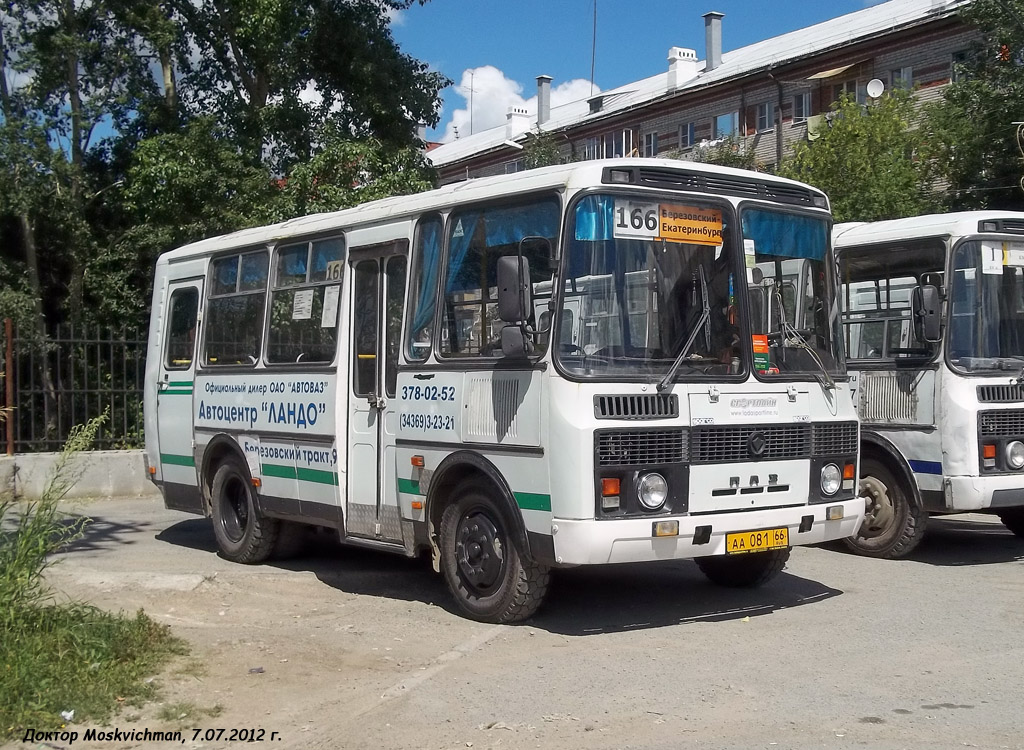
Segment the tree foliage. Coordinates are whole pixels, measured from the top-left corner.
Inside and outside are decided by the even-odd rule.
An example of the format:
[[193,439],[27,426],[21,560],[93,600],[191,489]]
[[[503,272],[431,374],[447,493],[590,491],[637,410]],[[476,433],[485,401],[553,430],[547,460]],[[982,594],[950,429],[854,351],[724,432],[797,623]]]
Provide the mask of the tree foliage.
[[948,203],[953,209],[998,208],[1021,210],[1024,206],[1024,136],[1017,122],[1024,121],[1024,0],[975,0],[961,11],[963,19],[978,30],[980,37],[963,60],[955,64],[955,81],[945,90],[943,99],[928,108],[928,124],[936,148],[935,159],[939,176],[948,183]]
[[0,24],[0,281],[7,287],[2,306],[47,322],[74,321],[145,324],[153,262],[160,253],[196,239],[314,211],[333,210],[372,198],[430,187],[434,175],[418,151],[416,123],[437,124],[439,89],[448,82],[399,49],[390,33],[389,14],[411,6],[413,0],[23,0],[8,3]]
[[910,92],[896,89],[865,107],[845,95],[827,116],[815,139],[796,146],[791,157],[781,163],[778,170],[781,175],[805,182],[824,190],[830,199],[833,213],[837,221],[870,221],[918,215],[937,208],[937,200],[931,187],[931,163],[925,150],[926,133],[915,125],[915,106]]
[[711,142],[701,142],[694,147],[690,158],[696,162],[757,171],[761,171],[761,166],[758,162],[753,148],[747,147],[739,137],[734,135]]

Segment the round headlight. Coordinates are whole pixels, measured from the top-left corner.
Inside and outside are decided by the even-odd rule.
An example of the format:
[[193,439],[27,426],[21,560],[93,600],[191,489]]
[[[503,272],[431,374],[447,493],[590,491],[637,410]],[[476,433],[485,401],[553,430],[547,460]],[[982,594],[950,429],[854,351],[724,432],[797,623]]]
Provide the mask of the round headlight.
[[638,496],[640,501],[647,510],[655,510],[664,505],[668,495],[668,484],[666,479],[661,475],[657,473],[649,473],[640,478],[637,489]]
[[1024,467],[1024,444],[1020,441],[1011,441],[1005,447],[1005,455],[1008,466],[1014,470],[1018,470]]
[[836,494],[840,488],[842,483],[842,473],[838,466],[834,464],[827,464],[821,469],[820,486],[822,493],[826,496],[831,496]]

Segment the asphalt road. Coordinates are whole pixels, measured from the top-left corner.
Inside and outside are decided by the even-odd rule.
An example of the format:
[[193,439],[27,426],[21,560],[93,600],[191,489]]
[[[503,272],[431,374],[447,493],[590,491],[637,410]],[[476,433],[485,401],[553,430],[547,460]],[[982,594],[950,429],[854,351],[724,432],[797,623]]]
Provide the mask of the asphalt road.
[[[708,583],[691,562],[578,569],[558,573],[545,606],[531,622],[516,626],[491,626],[468,621],[457,614],[442,580],[426,562],[342,547],[325,537],[312,540],[308,556],[285,563],[246,567],[218,558],[209,521],[171,511],[152,500],[101,500],[78,508],[95,520],[87,534],[53,571],[51,581],[64,593],[114,610],[144,610],[192,643],[192,654],[158,676],[166,704],[183,707],[177,722],[158,718],[161,705],[122,711],[112,728],[182,729],[182,742],[75,743],[74,747],[142,747],[411,748],[1024,748],[1024,543],[990,517],[974,515],[932,520],[928,537],[908,561],[882,561],[852,556],[835,547],[796,548],[784,573],[761,590],[727,590]],[[263,728],[265,741],[253,744],[205,738],[205,729]]]

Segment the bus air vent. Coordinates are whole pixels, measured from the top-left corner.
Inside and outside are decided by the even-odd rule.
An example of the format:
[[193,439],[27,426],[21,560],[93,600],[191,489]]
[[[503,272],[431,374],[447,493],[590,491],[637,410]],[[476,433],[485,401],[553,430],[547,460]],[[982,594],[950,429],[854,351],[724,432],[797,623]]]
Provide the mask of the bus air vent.
[[[638,177],[633,183],[659,188],[732,195],[741,197],[756,198],[784,203],[811,206],[815,205],[815,197],[819,198],[819,205],[824,205],[824,196],[819,192],[796,185],[780,184],[769,181],[731,175],[688,171],[683,169],[670,169],[654,167],[637,167]],[[610,175],[605,174],[603,181],[607,183],[611,182]]]
[[595,395],[594,400],[595,419],[649,420],[679,417],[678,395],[674,394],[613,394],[611,395]]
[[980,385],[977,388],[977,394],[979,402],[986,403],[1006,403],[1024,401],[1024,386],[1016,384]]
[[992,232],[990,225],[995,224],[995,232],[1018,234],[1024,234],[1024,221],[1017,219],[1004,218],[995,220],[984,220],[979,223],[979,232]]
[[595,433],[597,461],[599,466],[645,466],[680,463],[686,462],[687,456],[685,434],[682,429],[666,429],[664,430],[602,430]]
[[817,457],[842,456],[856,454],[858,447],[858,426],[856,422],[843,422],[839,423],[822,423],[813,425],[813,455]]

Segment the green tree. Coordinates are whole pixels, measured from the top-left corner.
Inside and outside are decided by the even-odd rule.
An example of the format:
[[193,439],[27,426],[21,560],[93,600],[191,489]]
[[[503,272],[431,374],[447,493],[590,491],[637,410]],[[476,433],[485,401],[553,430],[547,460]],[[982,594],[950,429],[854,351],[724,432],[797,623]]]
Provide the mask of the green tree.
[[1000,208],[1021,210],[1024,206],[1024,149],[1024,134],[1017,123],[1024,119],[1024,0],[975,0],[960,11],[963,20],[977,29],[980,37],[963,60],[954,65],[954,80],[944,93],[944,98],[927,109],[928,128],[931,132],[937,173],[948,185],[948,204],[952,209]]
[[833,111],[827,115],[816,139],[797,145],[791,157],[780,163],[779,174],[817,186],[828,194],[836,221],[868,221],[897,218],[925,213],[937,207],[937,199],[932,190],[930,174],[931,165],[924,152],[926,133],[915,125],[916,110],[911,92],[897,89],[865,107],[845,95]]
[[696,162],[736,168],[759,171],[763,168],[758,162],[753,149],[748,148],[738,136],[733,135],[710,143],[697,144],[692,151],[691,159]]

